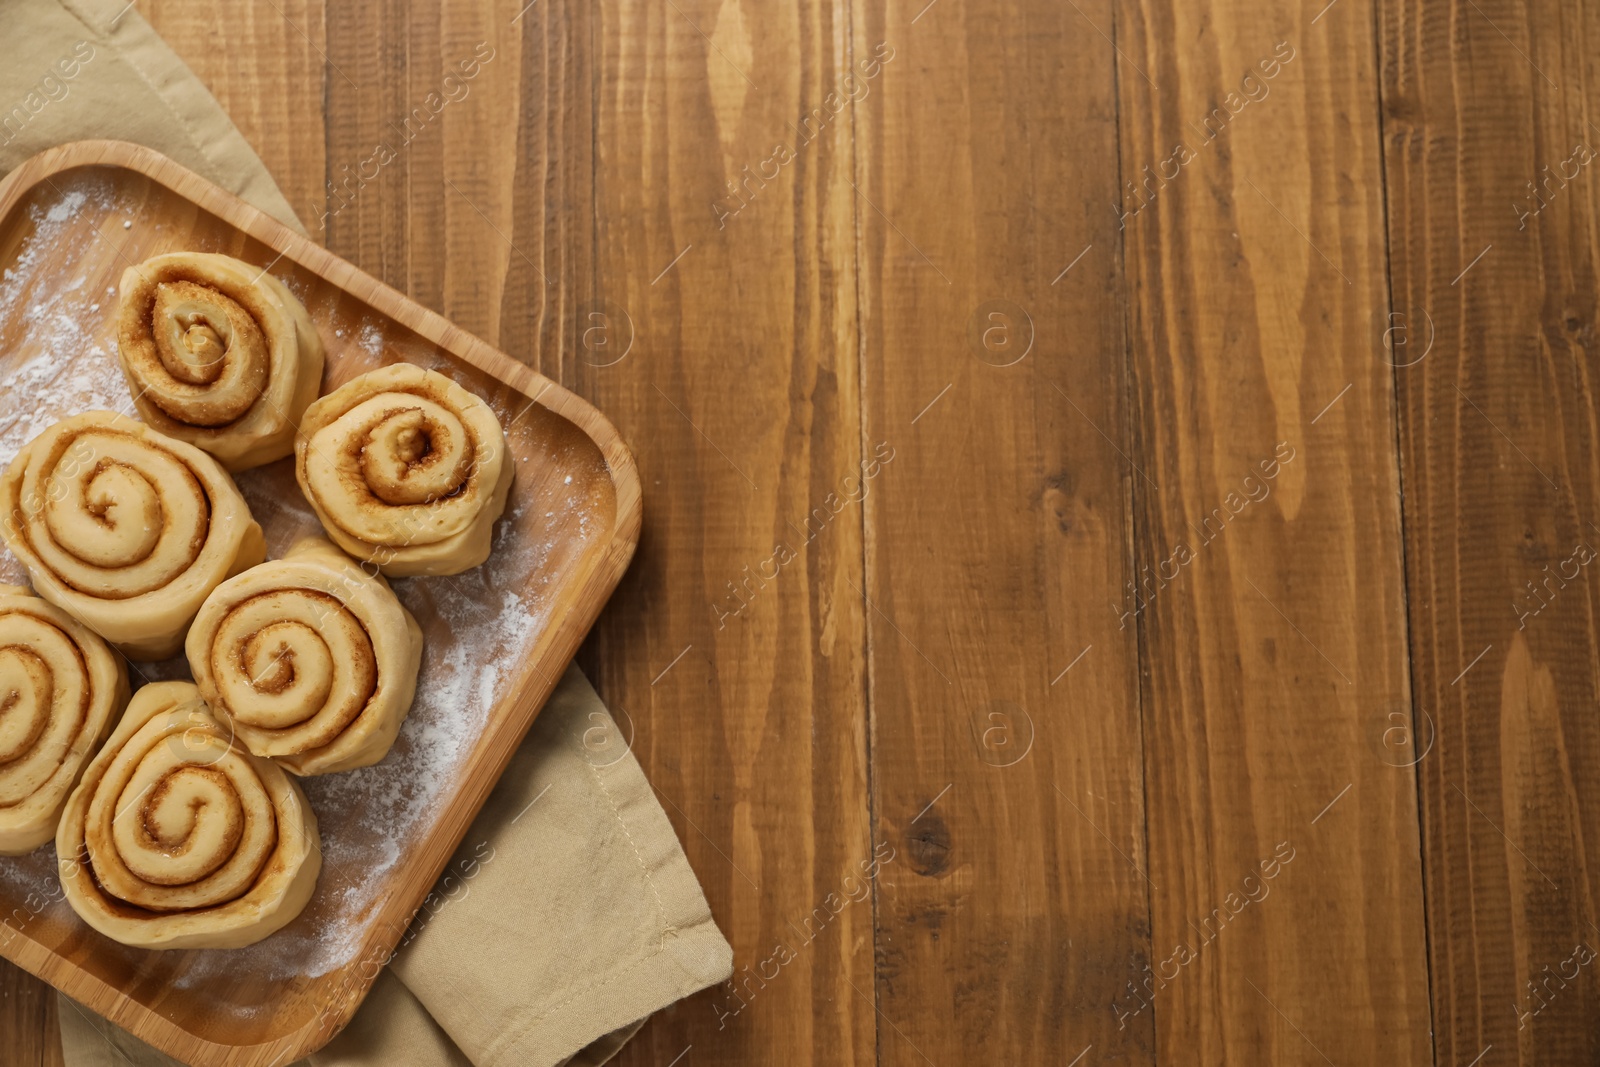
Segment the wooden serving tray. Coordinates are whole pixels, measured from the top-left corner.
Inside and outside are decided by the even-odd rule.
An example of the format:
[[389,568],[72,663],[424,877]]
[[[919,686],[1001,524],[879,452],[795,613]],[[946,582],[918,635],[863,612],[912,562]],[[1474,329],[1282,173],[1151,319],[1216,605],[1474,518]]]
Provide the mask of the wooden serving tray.
[[[253,947],[236,950],[150,952],[121,946],[86,927],[61,898],[52,845],[20,859],[0,858],[0,954],[158,1048],[190,1064],[280,1067],[322,1046],[351,1019],[633,556],[641,521],[640,485],[634,461],[612,425],[589,404],[214,185],[150,150],[117,141],[68,144],[35,156],[0,182],[0,465],[57,418],[98,407],[134,413],[116,362],[116,286],[124,268],[157,253],[179,250],[222,252],[269,269],[303,299],[328,350],[324,392],[380,364],[406,361],[441,370],[488,401],[500,417],[517,463],[515,484],[488,563],[461,576],[397,580],[395,590],[423,627],[426,640],[417,700],[392,753],[375,767],[301,780],[320,823],[325,862],[313,900],[295,923]],[[276,557],[299,535],[319,530],[285,460],[237,477]],[[188,676],[184,663],[133,664],[132,681]],[[0,551],[0,582],[23,580],[17,561]]]

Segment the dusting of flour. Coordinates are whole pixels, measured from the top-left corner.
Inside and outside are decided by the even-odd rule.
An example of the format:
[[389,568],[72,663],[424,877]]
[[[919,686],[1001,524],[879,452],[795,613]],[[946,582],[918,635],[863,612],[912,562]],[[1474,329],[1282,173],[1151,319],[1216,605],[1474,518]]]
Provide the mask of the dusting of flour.
[[[356,959],[376,920],[387,878],[431,826],[440,802],[454,792],[495,706],[531,661],[533,649],[548,626],[552,584],[575,545],[593,535],[587,523],[588,486],[548,478],[525,490],[520,472],[508,516],[498,528],[489,562],[460,576],[395,580],[394,591],[427,632],[416,700],[388,757],[373,767],[300,780],[319,822],[324,864],[313,900],[291,925],[256,945],[240,950],[149,953],[100,940],[96,952],[124,956],[131,971],[185,989],[218,977],[245,975],[266,983],[326,975]],[[81,179],[60,183],[64,191],[52,204],[30,208],[33,231],[0,275],[0,316],[22,328],[15,349],[0,353],[0,467],[58,418],[96,408],[134,413],[115,355],[116,268],[76,266],[104,259],[84,254],[112,226],[127,252],[134,260],[177,247],[159,233],[125,235],[120,220],[139,211],[112,187]],[[322,532],[293,478],[291,461],[285,460],[235,476],[242,492],[267,535],[270,555],[279,556],[299,537]],[[82,929],[60,896],[52,845],[26,857],[0,860],[0,896],[34,920],[56,929]],[[319,322],[331,365],[347,359],[366,364],[386,350],[447,370],[429,347],[386,338],[381,323],[364,317]],[[521,472],[538,463],[583,463],[561,446],[538,458],[525,424],[512,434]],[[133,665],[133,680],[189,676],[184,662]],[[510,531],[558,527],[562,513],[583,515],[557,538]],[[0,580],[18,580],[22,572],[8,554],[0,558]],[[242,1018],[259,1010],[259,998],[230,1006]],[[305,285],[286,276],[296,293],[311,304]],[[517,413],[496,409],[504,425]]]
[[74,222],[88,208],[98,214],[116,211],[120,199],[107,184],[83,183],[76,185],[47,210],[35,203],[28,210],[34,229],[15,260],[0,273],[0,317],[21,331],[10,352],[4,384],[6,399],[0,410],[0,466],[8,465],[22,446],[64,415],[105,408],[132,415],[134,407],[115,355],[115,299],[81,273],[61,275],[40,268],[76,259],[97,236]]

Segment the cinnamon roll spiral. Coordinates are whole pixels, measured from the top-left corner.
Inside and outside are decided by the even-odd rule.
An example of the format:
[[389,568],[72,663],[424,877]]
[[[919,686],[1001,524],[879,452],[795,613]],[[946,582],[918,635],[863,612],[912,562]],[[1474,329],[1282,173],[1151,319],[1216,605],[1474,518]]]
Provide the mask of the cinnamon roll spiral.
[[264,559],[264,537],[229,475],[208,454],[119,414],[100,410],[61,420],[23,448],[0,480],[0,535],[26,568],[36,591],[134,658],[161,659],[176,653],[193,615],[210,591],[226,578]]
[[380,576],[371,575],[322,538],[308,538],[295,544],[284,558],[259,565],[220,585],[203,604],[185,642],[189,663],[200,692],[217,715],[253,754],[272,759],[302,777],[375,764],[387,754],[413,701],[422,650],[422,630]]
[[481,564],[490,552],[493,524],[504,509],[514,470],[503,432],[494,413],[484,401],[442,375],[410,364],[396,364],[362,375],[312,404],[306,411],[295,444],[297,481],[332,540],[355,558],[373,562],[388,576],[455,574]]
[[278,766],[241,750],[210,713],[192,683],[165,682],[145,686],[134,695],[121,722],[68,801],[56,839],[63,888],[69,904],[90,926],[120,943],[149,949],[232,948],[253,944],[291,922],[309,901],[322,863],[316,819],[297,783]]
[[21,856],[53,838],[69,793],[128,700],[128,680],[123,662],[99,637],[59,609],[19,587],[0,585],[0,854]]
[[299,417],[319,392],[325,357],[323,345],[303,305],[280,280],[251,265],[225,255],[181,252],[159,255],[125,271],[120,282],[119,356],[140,417],[160,431],[211,453],[230,471],[244,470],[290,455]]

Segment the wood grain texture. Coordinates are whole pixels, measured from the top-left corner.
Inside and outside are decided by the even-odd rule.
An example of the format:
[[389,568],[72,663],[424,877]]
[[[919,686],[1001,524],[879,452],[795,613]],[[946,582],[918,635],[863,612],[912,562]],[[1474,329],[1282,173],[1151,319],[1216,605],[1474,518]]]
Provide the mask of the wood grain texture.
[[1160,1061],[1423,1064],[1432,1061],[1414,774],[1379,758],[1387,711],[1409,707],[1392,384],[1380,343],[1385,321],[1384,208],[1370,5],[1346,0],[1314,24],[1300,6],[1125,4],[1118,39],[1134,72],[1120,67],[1123,175],[1139,187],[1124,197],[1138,427],[1151,481],[1136,483],[1139,564],[1153,575],[1140,612],[1152,903],[1152,952],[1169,962],[1154,1001]]
[[640,562],[591,644],[589,660],[608,699],[637,716],[636,748],[736,951],[734,980],[658,1019],[619,1059],[626,1064],[668,1063],[692,1044],[695,1062],[735,1065],[778,1056],[800,1062],[873,1063],[876,1027],[870,994],[874,964],[870,887],[861,869],[875,858],[868,815],[863,637],[861,512],[843,500],[862,453],[849,125],[845,119],[784,166],[771,162],[777,143],[794,144],[790,125],[849,65],[849,26],[839,5],[809,1],[774,9],[732,3],[601,4],[594,106],[595,287],[578,300],[578,326],[609,305],[612,324],[631,323],[634,352],[613,366],[579,335],[579,379],[620,420],[641,455],[652,508]]
[[0,1062],[19,1067],[43,1067],[59,1063],[59,1032],[55,1025],[54,990],[8,962],[4,963],[5,975],[0,980],[0,1032],[6,1039],[0,1049]]
[[[1600,134],[1591,107],[1595,20],[1572,0],[1163,5],[1143,0],[867,3],[625,0],[228,5],[142,0],[138,8],[213,89],[323,244],[600,406],[637,452],[648,502],[639,557],[579,658],[626,727],[736,952],[737,981],[661,1013],[618,1063],[879,1062],[1241,1063],[1581,1064],[1600,1056],[1594,967],[1560,978],[1578,943],[1600,950],[1600,910],[1585,858],[1597,842],[1596,610],[1587,572],[1560,578],[1578,543],[1596,546],[1595,196],[1590,178],[1545,179]],[[0,977],[0,1026],[43,1039],[0,1046],[0,1063],[58,1062],[49,999],[12,969]],[[875,849],[894,850],[864,903],[843,882]],[[457,89],[443,79],[482,43],[495,55]],[[858,65],[882,42],[895,52],[869,79]],[[456,96],[423,122],[429,93]],[[895,457],[863,478],[880,442]]]
[[1093,1062],[1154,1063],[1154,1017],[1123,998],[1150,954],[1135,633],[1111,607],[1129,570],[1131,484],[1119,233],[1108,203],[1116,184],[1114,55],[1089,24],[1111,25],[1110,5],[1003,4],[991,9],[954,2],[927,9],[858,7],[857,60],[883,54],[882,70],[858,105],[855,208],[860,235],[866,439],[894,450],[867,500],[873,795],[878,831],[905,851],[878,892],[880,1063],[1069,1061],[1092,1048]]
[[1597,423],[1597,189],[1593,92],[1600,27],[1583,4],[1550,2],[1516,5],[1481,0],[1454,11],[1385,0],[1382,84],[1395,306],[1410,317],[1417,337],[1410,360],[1426,358],[1396,373],[1400,399],[1417,717],[1437,728],[1437,743],[1421,770],[1435,1028],[1441,1063],[1466,1063],[1492,1045],[1485,1064],[1578,1064],[1600,1058],[1600,990],[1590,960],[1600,948],[1600,887],[1591,863],[1600,833],[1597,600],[1592,555],[1600,540],[1600,427]]

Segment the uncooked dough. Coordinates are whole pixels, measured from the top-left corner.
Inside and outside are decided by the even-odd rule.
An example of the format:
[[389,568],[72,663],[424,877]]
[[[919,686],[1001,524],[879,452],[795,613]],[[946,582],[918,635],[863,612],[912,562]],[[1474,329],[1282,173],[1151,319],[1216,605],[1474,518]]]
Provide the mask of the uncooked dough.
[[208,451],[233,473],[289,456],[300,416],[318,394],[325,362],[324,346],[304,306],[281,280],[252,265],[219,253],[175,252],[154,257],[124,271],[120,282],[119,357],[138,412],[154,429]]
[[452,575],[481,564],[489,556],[494,522],[504,509],[515,466],[496,416],[484,401],[443,375],[409,364],[395,364],[360,376],[312,404],[303,417],[295,445],[297,481],[333,541],[351,556],[374,563],[388,576]]
[[235,948],[255,943],[291,922],[309,902],[322,864],[317,822],[297,782],[277,765],[242,750],[212,716],[193,685],[184,681],[148,684],[134,695],[120,723],[69,799],[56,838],[61,880],[69,905],[94,929],[123,944],[152,949]]
[[67,797],[128,701],[128,679],[123,660],[99,637],[59,609],[21,587],[0,585],[0,855],[23,855],[54,838]]
[[0,480],[0,535],[26,568],[35,591],[135,659],[163,659],[177,652],[191,620],[208,593],[224,580],[265,558],[265,539],[229,474],[209,455],[188,444],[162,435],[137,420],[110,411],[95,411],[61,420],[23,448]]
[[298,775],[314,775],[371,765],[386,756],[413,701],[423,642],[421,629],[381,576],[370,574],[323,538],[307,538],[295,544],[283,559],[263,563],[221,584],[206,600],[188,634],[186,649],[194,680],[213,711],[255,755],[273,759]]

